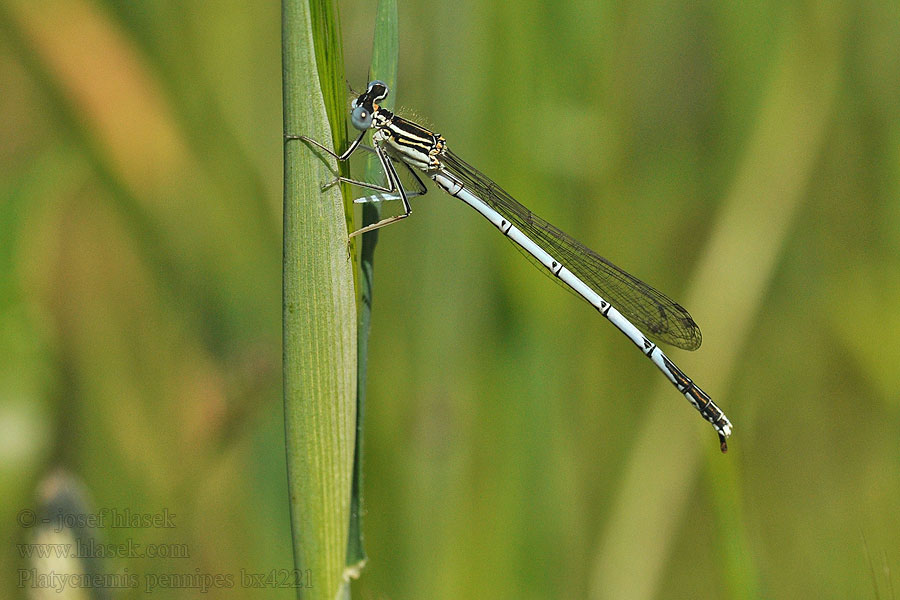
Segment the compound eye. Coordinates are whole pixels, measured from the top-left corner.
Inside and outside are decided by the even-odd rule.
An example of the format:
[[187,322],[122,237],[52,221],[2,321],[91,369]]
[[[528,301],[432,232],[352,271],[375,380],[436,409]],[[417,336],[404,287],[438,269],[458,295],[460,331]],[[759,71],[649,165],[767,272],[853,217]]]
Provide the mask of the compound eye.
[[368,110],[365,106],[356,106],[351,113],[351,122],[354,127],[359,130],[364,130],[371,127],[373,119],[372,112]]

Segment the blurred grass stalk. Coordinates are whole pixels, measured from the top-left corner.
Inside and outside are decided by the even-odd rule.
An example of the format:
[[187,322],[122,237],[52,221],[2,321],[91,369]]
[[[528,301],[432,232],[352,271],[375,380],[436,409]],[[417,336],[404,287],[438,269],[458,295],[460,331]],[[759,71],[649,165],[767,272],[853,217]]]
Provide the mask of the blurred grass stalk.
[[[779,56],[753,134],[731,192],[714,225],[686,300],[701,315],[707,344],[717,343],[719,352],[700,351],[690,370],[707,390],[724,392],[741,359],[741,350],[747,347],[754,319],[764,307],[766,291],[811,177],[838,94],[842,57],[823,48],[842,49],[842,17],[821,18],[819,29],[803,30],[788,39]],[[645,423],[631,455],[595,559],[590,597],[648,599],[657,597],[666,561],[677,532],[678,521],[686,510],[704,455],[692,438],[700,430],[708,437],[708,424],[699,422],[695,429],[669,426],[671,397],[668,386],[660,385]],[[743,513],[736,462],[740,460],[742,432],[749,440],[750,424],[737,417],[752,412],[734,407],[723,397],[720,404],[736,424],[729,455],[719,456],[710,440],[706,454],[711,481],[714,523],[717,528],[724,571],[717,576],[732,598],[758,598],[761,588]]]
[[[283,315],[283,376],[289,495],[295,566],[301,574],[309,570],[311,587],[297,589],[298,597],[334,600],[344,588],[355,427],[357,355],[355,295],[352,268],[348,253],[344,200],[337,185],[322,193],[321,186],[338,172],[333,160],[313,151],[301,142],[290,142],[284,146]],[[326,99],[332,112],[343,108],[343,95],[334,92],[343,77],[339,29],[331,0],[284,0],[282,4],[284,133],[300,133],[322,141],[340,138],[344,120],[337,121],[342,127],[330,129],[325,107]]]
[[[208,277],[174,258],[177,254],[166,235],[164,225],[144,204],[136,191],[135,181],[130,181],[113,159],[117,152],[102,135],[103,126],[96,114],[91,114],[77,101],[85,95],[85,89],[78,86],[97,77],[96,64],[89,62],[79,67],[84,77],[75,79],[65,77],[66,70],[59,67],[63,57],[69,58],[71,36],[61,35],[58,30],[48,30],[54,23],[41,12],[48,8],[21,1],[17,2],[0,2],[0,34],[30,76],[45,103],[44,111],[54,119],[54,130],[64,141],[73,145],[92,170],[112,208],[119,214],[139,254],[161,288],[185,310],[210,347],[221,350],[224,345],[222,332],[228,331],[226,311],[205,282]],[[86,8],[79,3],[67,4],[67,17],[79,23],[93,22],[85,19]],[[124,62],[130,67],[140,71],[130,57],[124,57]],[[136,98],[126,93],[123,102],[130,103]],[[113,95],[117,89],[114,77],[110,82]],[[45,43],[52,36],[59,45]]]

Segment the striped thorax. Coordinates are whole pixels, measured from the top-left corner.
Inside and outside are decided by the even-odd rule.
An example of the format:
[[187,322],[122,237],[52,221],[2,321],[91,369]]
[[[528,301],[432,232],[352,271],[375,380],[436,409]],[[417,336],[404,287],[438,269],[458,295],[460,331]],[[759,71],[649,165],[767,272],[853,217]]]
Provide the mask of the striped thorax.
[[374,143],[383,143],[389,154],[400,160],[427,173],[440,169],[441,165],[439,157],[445,146],[444,138],[410,121],[397,116],[385,109],[379,109],[375,114],[375,126],[376,130],[373,136]]

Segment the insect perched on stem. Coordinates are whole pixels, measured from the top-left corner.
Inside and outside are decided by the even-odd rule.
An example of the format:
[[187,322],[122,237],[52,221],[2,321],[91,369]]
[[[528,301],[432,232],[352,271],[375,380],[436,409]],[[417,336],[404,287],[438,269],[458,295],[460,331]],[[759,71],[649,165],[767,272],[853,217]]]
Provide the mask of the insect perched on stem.
[[[701,345],[701,332],[687,310],[660,292],[614,265],[523,206],[491,180],[455,155],[447,146],[443,136],[380,107],[378,103],[388,95],[388,87],[382,81],[373,81],[352,103],[351,122],[361,133],[341,155],[335,154],[319,143],[304,136],[287,135],[286,140],[302,140],[345,162],[359,148],[366,131],[373,129],[374,152],[383,170],[387,185],[383,186],[341,177],[336,179],[381,192],[359,200],[365,202],[400,199],[404,213],[384,219],[353,232],[352,237],[406,218],[411,212],[409,196],[426,194],[426,189],[414,169],[420,170],[451,196],[458,198],[476,210],[550,273],[593,306],[638,347],[716,430],[722,452],[727,450],[727,438],[733,430],[730,421],[710,397],[677,367],[650,338],[689,350],[696,350]],[[401,182],[393,162],[401,163],[414,177],[420,189],[408,193]],[[638,326],[643,327],[650,337],[641,332]]]

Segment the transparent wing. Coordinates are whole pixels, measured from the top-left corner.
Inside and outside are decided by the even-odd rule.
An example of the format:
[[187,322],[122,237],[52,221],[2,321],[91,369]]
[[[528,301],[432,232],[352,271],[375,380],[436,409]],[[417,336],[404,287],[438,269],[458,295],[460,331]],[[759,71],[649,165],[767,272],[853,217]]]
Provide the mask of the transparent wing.
[[446,149],[443,156],[445,167],[462,180],[465,186],[496,211],[509,220],[529,238],[545,250],[650,337],[686,350],[695,350],[701,346],[702,338],[700,330],[686,309],[655,289],[621,269],[548,222],[542,219],[518,202],[491,180]]

